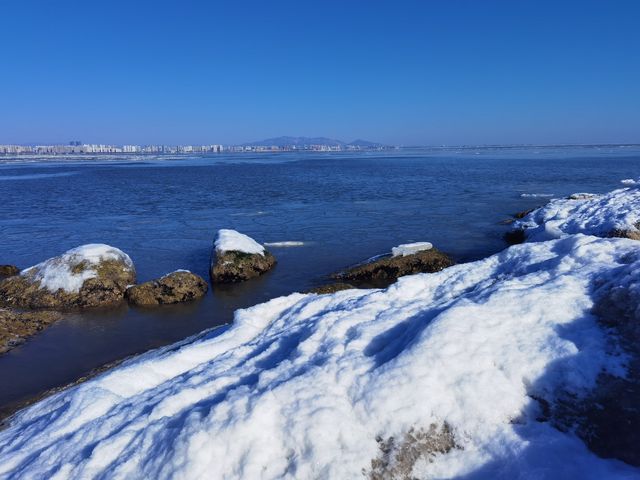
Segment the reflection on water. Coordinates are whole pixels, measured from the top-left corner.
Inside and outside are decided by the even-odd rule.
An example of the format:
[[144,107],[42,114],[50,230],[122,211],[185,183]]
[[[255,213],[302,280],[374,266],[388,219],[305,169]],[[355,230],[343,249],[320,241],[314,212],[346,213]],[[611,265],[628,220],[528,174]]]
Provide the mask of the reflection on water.
[[207,278],[212,239],[219,228],[234,228],[272,245],[279,262],[275,270],[258,279],[237,286],[213,289],[203,300],[191,304],[150,309],[127,308],[70,315],[0,359],[0,407],[70,381],[107,362],[182,339],[202,330],[231,321],[233,310],[321,284],[329,273],[390,250],[393,245],[428,240],[460,261],[479,258],[505,248],[501,237],[507,227],[498,223],[510,214],[545,203],[550,192],[558,196],[580,191],[604,192],[616,187],[623,178],[638,178],[639,148],[581,148],[541,149],[510,149],[447,150],[338,154],[218,155],[181,158],[120,157],[109,162],[102,157],[81,164],[80,157],[64,163],[59,159],[0,159],[0,178],[13,178],[0,184],[0,262],[25,267],[84,243],[107,243],[127,251],[134,261],[141,282],[183,267]]

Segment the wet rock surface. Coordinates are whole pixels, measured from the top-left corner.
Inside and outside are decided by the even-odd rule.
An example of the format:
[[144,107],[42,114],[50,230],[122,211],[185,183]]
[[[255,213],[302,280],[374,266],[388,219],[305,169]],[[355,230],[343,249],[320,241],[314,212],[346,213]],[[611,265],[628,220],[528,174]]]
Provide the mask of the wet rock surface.
[[126,295],[127,299],[132,305],[143,306],[149,306],[165,304],[173,304],[191,301],[200,298],[205,295],[208,289],[207,283],[202,277],[187,271],[176,271],[158,279],[146,282],[139,285],[132,286],[126,290]]
[[323,294],[328,294],[346,290],[358,288],[350,284],[338,282],[332,283],[320,286],[308,290],[304,293]]
[[263,274],[273,268],[276,264],[276,258],[269,252],[265,249],[263,254],[255,254],[236,251],[225,251],[227,252],[214,251],[214,259],[211,265],[210,272],[211,278],[213,283],[236,283],[245,281]]
[[62,314],[52,311],[36,311],[28,312],[2,308],[0,311],[0,355],[23,343],[31,336],[42,330],[50,324],[62,318]]
[[13,265],[0,265],[0,277],[5,277],[12,276],[16,275],[20,273],[20,269],[17,267]]
[[389,256],[378,259],[369,263],[363,264],[333,275],[332,278],[341,282],[348,283],[372,285],[381,285],[391,283],[403,276],[419,273],[431,273],[439,271],[454,264],[453,260],[449,256],[435,248],[431,248],[411,255],[393,257]]
[[[63,310],[77,308],[113,306],[123,301],[127,286],[135,283],[136,272],[128,256],[116,249],[112,250],[122,255],[115,258],[105,258],[94,262],[88,260],[81,255],[73,253],[76,249],[23,271],[20,275],[13,276],[0,281],[0,306],[33,309],[58,309]],[[53,284],[58,288],[53,288],[46,282],[50,280],[52,266],[60,272],[58,282]],[[77,284],[77,288],[65,288],[64,282]]]

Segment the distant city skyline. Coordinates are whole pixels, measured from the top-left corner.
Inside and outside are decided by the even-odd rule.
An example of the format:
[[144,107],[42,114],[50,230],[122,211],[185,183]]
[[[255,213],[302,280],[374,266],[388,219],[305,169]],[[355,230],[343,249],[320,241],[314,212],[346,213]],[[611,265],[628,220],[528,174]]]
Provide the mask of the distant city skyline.
[[640,143],[640,28],[640,3],[634,0],[600,1],[503,0],[440,2],[327,1],[322,3],[285,1],[207,2],[101,2],[26,0],[0,3],[0,15],[7,20],[0,31],[3,73],[0,77],[0,144],[60,144],[77,138],[97,144],[237,145],[280,135],[318,135],[347,139],[365,138],[388,145],[575,144]]

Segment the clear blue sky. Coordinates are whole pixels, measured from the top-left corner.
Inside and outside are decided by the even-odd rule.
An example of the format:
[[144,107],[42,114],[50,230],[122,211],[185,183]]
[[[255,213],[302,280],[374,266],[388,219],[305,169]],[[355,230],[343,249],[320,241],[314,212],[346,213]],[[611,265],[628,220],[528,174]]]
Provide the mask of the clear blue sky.
[[438,144],[640,142],[640,0],[527,1],[509,0],[377,1],[373,0],[311,1],[145,1],[141,0],[65,1],[6,0],[0,2],[0,143],[65,142],[75,139],[92,143],[236,143],[283,135],[327,136],[347,140],[362,138],[394,144]]

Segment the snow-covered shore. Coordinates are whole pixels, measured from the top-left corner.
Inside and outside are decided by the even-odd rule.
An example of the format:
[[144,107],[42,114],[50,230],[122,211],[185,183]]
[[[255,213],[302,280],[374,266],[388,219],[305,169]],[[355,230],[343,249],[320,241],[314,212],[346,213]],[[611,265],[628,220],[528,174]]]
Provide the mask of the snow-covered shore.
[[[595,386],[599,374],[624,375],[627,356],[620,354],[591,311],[612,286],[636,291],[640,282],[640,252],[636,241],[623,238],[601,238],[581,234],[579,228],[557,239],[516,245],[485,260],[454,266],[436,273],[404,277],[386,290],[349,290],[327,295],[289,295],[237,312],[233,324],[139,356],[91,380],[50,397],[17,414],[0,434],[0,477],[53,478],[364,478],[453,478],[638,478],[640,471],[618,461],[601,459],[589,451],[579,438],[541,420],[543,407],[566,393],[580,402]],[[636,189],[627,189],[628,201],[635,201]]]
[[613,191],[603,195],[581,194],[575,194],[565,198],[552,200],[544,206],[535,210],[513,224],[515,228],[524,230],[527,241],[542,241],[579,233],[600,236],[622,236],[640,239],[640,186],[628,180],[622,183],[631,186]]

